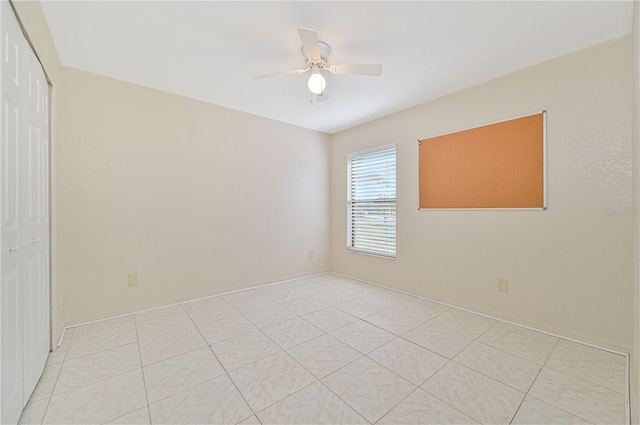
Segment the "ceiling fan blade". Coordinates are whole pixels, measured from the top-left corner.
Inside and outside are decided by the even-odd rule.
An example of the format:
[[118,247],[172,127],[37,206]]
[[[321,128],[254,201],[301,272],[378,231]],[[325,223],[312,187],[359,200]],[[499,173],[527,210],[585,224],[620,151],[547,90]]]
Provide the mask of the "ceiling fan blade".
[[364,75],[379,76],[382,72],[382,64],[336,64],[328,67],[329,71],[335,74],[350,75]]
[[318,36],[316,31],[310,29],[299,27],[298,31],[303,47],[305,54],[311,59],[320,59],[320,53],[319,49]]
[[271,73],[258,75],[254,76],[255,79],[262,79],[274,77],[287,75],[300,74],[305,72],[309,70],[309,68],[305,68],[307,69],[299,69],[295,70],[283,71]]

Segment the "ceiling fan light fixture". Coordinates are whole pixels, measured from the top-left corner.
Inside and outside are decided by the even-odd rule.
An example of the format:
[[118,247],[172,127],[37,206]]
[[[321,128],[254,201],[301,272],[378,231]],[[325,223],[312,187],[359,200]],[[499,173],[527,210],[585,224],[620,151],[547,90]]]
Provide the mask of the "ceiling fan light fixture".
[[318,36],[316,31],[306,28],[299,27],[298,31],[302,45],[301,52],[304,58],[305,67],[300,69],[253,76],[258,79],[283,75],[290,75],[311,72],[307,82],[308,88],[313,95],[311,100],[324,100],[328,99],[326,92],[326,80],[323,74],[323,70],[332,74],[345,75],[360,75],[379,76],[382,72],[382,64],[354,64],[346,63],[329,65],[328,60],[331,50],[330,46],[326,43],[318,40]]
[[320,68],[316,67],[312,67],[312,73],[308,80],[308,87],[311,92],[318,95],[324,92],[326,85],[326,81],[324,77],[321,73]]

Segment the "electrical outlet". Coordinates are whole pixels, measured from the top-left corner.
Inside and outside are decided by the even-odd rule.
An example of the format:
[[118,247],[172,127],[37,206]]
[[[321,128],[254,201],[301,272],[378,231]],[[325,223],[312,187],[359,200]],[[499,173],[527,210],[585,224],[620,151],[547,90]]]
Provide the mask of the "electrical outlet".
[[497,290],[501,292],[507,293],[508,291],[508,280],[504,278],[498,278],[497,285]]
[[313,259],[314,257],[314,251],[310,250],[308,253],[308,257],[309,259]]
[[138,285],[138,281],[137,274],[128,274],[128,285],[129,287],[136,286]]

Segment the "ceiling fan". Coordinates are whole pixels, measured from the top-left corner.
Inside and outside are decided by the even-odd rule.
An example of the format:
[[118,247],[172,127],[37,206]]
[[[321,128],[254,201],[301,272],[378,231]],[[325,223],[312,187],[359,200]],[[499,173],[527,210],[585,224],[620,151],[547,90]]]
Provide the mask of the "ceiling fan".
[[379,76],[382,71],[382,64],[338,64],[328,65],[327,63],[331,50],[328,44],[318,40],[318,36],[315,30],[304,28],[297,28],[302,44],[302,52],[305,62],[305,68],[266,74],[254,76],[254,78],[259,79],[285,75],[300,74],[311,71],[311,74],[308,80],[308,89],[321,100],[326,97],[326,81],[323,75],[323,71],[328,71],[334,74],[345,75],[360,75]]

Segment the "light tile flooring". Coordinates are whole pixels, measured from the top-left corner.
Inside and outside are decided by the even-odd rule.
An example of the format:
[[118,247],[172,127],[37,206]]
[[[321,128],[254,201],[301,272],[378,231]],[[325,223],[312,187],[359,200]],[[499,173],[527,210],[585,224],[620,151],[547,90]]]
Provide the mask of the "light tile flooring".
[[74,328],[67,331],[62,346],[49,357],[47,367],[21,418],[21,423],[72,424],[87,423],[138,424],[444,424],[458,423],[513,424],[625,423],[625,357],[617,355],[390,290],[330,274],[324,274],[200,300]]

